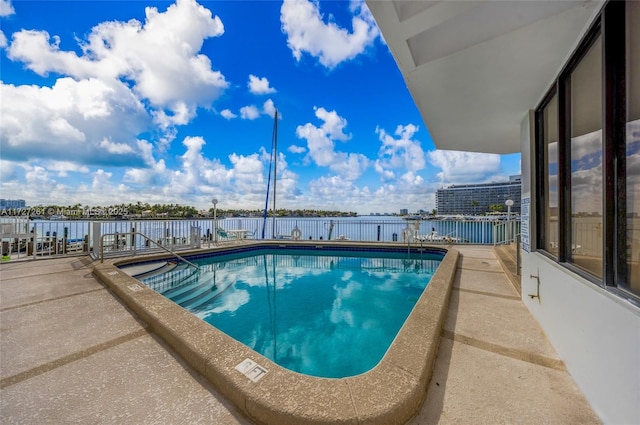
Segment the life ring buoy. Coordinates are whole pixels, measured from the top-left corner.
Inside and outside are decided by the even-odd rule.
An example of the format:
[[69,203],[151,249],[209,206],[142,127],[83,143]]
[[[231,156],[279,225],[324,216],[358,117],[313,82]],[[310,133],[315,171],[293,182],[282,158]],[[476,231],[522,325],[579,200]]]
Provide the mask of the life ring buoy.
[[291,238],[294,240],[299,240],[301,237],[301,232],[299,228],[295,227],[291,232]]

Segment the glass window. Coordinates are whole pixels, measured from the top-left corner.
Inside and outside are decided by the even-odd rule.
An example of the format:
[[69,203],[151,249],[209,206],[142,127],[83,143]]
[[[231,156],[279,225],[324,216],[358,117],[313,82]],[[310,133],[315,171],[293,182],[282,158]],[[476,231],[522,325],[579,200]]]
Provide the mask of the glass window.
[[543,129],[543,135],[544,175],[545,194],[544,201],[544,244],[543,249],[557,257],[558,252],[558,108],[558,100],[556,93],[542,111]]
[[640,2],[631,1],[626,3],[626,67],[626,85],[627,91],[626,96],[627,102],[626,109],[627,113],[626,142],[626,168],[627,178],[626,182],[627,214],[627,270],[626,289],[640,296],[640,145],[640,24]]
[[602,258],[603,254],[603,191],[602,168],[602,63],[601,40],[599,36],[574,69],[570,76],[571,107],[570,174],[571,203],[570,242],[569,261],[598,277],[602,278],[603,274]]
[[[536,143],[538,163],[537,184],[542,195],[538,205],[539,247],[562,261],[580,269],[606,287],[616,287],[640,298],[640,1],[606,2],[603,14],[595,21],[557,81],[559,98],[551,91],[536,111]],[[600,33],[605,30],[606,47]],[[604,236],[611,245],[606,251]],[[624,77],[620,72],[624,63]],[[605,169],[609,180],[605,181]]]

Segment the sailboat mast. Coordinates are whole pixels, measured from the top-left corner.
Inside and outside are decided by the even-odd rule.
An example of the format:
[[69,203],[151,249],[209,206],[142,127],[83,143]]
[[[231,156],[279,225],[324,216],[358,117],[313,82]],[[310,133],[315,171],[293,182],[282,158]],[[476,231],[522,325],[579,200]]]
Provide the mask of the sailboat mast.
[[[265,240],[265,234],[267,221],[268,207],[269,195],[270,191],[271,173],[271,168],[274,163],[274,152],[277,152],[277,110],[276,110],[273,130],[272,137],[272,152],[269,165],[267,188],[265,200],[265,205],[263,217],[263,222],[261,238]],[[274,197],[273,206],[274,212],[272,233],[272,237],[276,238],[275,237],[275,205],[276,207],[275,198],[275,179],[276,173],[274,168]]]
[[278,158],[277,147],[277,136],[278,116],[278,112],[276,109],[274,118],[273,139],[273,158],[274,163],[273,200],[273,215],[272,232],[272,236],[275,240],[276,236],[276,197],[277,175],[277,162]]
[[271,172],[272,160],[270,160],[268,175],[267,188],[265,200],[265,205],[263,217],[263,222],[261,238],[265,239],[266,226],[267,222],[268,206],[269,194],[270,190]]

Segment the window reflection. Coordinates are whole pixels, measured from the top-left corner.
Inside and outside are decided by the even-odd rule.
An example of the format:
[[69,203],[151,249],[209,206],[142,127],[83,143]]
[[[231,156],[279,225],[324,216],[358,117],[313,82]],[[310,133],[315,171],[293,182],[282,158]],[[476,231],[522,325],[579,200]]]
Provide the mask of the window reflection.
[[[618,288],[640,297],[640,24],[640,1],[626,1],[625,22],[622,26],[621,2],[608,2],[601,19],[605,25],[594,25],[585,37],[569,62],[569,69],[558,76],[557,85],[560,94],[566,94],[566,102],[547,97],[536,111],[537,134],[536,143],[538,158],[543,164],[538,164],[537,183],[542,194],[539,222],[540,234],[539,247],[589,274],[603,286]],[[609,42],[604,48],[599,31],[605,31]],[[625,32],[623,59],[620,55],[621,39],[623,27]],[[622,63],[627,68],[623,79],[619,71]],[[613,246],[605,247],[604,235]],[[567,124],[567,132],[563,128],[559,131],[559,124]],[[569,196],[563,199],[559,202],[558,193]],[[567,122],[557,122],[557,117],[566,118]],[[605,70],[607,75],[605,88],[603,80]],[[559,235],[558,221],[563,229]],[[605,126],[604,118],[605,106],[607,112]],[[603,173],[606,169],[607,174],[608,184]],[[626,101],[624,108],[620,100]]]
[[602,278],[603,214],[602,145],[602,82],[601,43],[598,37],[571,75],[571,140],[570,144],[571,166],[571,220],[570,261],[598,277]]
[[627,277],[624,287],[634,293],[640,296],[640,160],[640,28],[637,24],[640,20],[640,2],[626,2],[626,36],[627,62],[626,83],[627,91],[626,97],[627,101],[626,154],[626,168],[627,178],[626,182],[627,214]]
[[626,162],[627,180],[627,244],[628,250],[627,257],[629,290],[640,296],[640,119],[627,123],[627,158]]
[[557,95],[554,95],[545,108],[543,112],[544,142],[545,183],[546,189],[545,191],[546,195],[544,201],[545,205],[544,244],[544,249],[557,257],[558,251],[558,129],[557,122],[558,118],[557,105]]

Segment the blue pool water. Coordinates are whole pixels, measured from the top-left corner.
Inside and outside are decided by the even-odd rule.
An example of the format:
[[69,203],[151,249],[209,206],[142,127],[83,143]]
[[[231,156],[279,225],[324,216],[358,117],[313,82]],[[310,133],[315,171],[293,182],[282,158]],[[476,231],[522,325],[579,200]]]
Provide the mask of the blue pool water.
[[142,280],[146,284],[189,310],[210,324],[285,368],[312,376],[338,378],[356,375],[368,371],[380,361],[432,277],[443,256],[439,253],[325,252],[261,249],[263,250],[193,260],[203,269],[183,268]]

